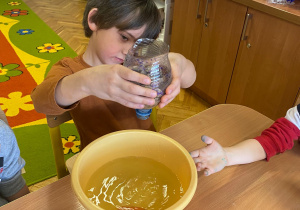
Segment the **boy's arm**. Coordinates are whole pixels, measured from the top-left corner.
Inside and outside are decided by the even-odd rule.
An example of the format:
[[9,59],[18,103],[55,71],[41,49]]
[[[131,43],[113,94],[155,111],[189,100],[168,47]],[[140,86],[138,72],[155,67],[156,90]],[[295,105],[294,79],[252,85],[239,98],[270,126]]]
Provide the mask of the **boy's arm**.
[[92,95],[102,99],[114,101],[131,108],[143,108],[145,104],[150,105],[154,105],[154,98],[156,95],[156,91],[136,85],[131,81],[143,84],[150,84],[150,78],[144,75],[140,74],[120,65],[102,65],[93,67],[79,71],[66,77],[59,81],[55,91],[55,99],[58,105],[62,107],[66,107],[88,96]]
[[192,62],[184,57],[183,55],[176,53],[169,53],[168,55],[172,70],[172,80],[171,84],[166,88],[165,94],[161,99],[161,101],[157,107],[162,108],[172,101],[180,92],[181,87],[182,88],[187,88],[189,87],[195,82],[196,78],[196,73],[195,68]]
[[196,73],[194,65],[191,61],[187,59],[182,55],[177,53],[171,53],[173,52],[169,53],[169,58],[173,72],[173,77],[179,77],[180,81],[180,87],[183,88],[187,88],[191,86],[195,82],[196,78]]
[[120,65],[102,65],[81,70],[74,73],[69,66],[62,62],[54,65],[43,82],[32,91],[31,95],[36,111],[49,115],[59,115],[72,108],[74,103],[87,96],[93,95],[100,98],[117,102],[131,108],[143,108],[144,104],[151,105],[155,103],[154,99],[157,93],[150,89],[142,87],[131,82],[132,81],[144,84],[148,84],[152,81],[147,76],[140,74]]

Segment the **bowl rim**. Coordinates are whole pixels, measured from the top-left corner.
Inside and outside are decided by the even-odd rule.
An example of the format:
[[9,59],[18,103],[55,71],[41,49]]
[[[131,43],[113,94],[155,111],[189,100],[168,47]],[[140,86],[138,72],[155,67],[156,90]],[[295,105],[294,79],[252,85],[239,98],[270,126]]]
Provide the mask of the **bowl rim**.
[[190,166],[191,181],[186,191],[179,201],[166,209],[184,209],[192,199],[195,193],[197,187],[198,179],[196,167],[194,162],[188,151],[179,143],[175,140],[163,134],[156,132],[147,130],[130,129],[126,130],[123,130],[110,133],[102,136],[96,139],[85,147],[80,153],[76,159],[72,170],[71,177],[71,183],[72,189],[74,193],[80,202],[85,208],[90,209],[103,209],[91,202],[85,194],[80,185],[78,173],[78,168],[80,164],[85,153],[87,153],[89,149],[93,147],[93,145],[98,143],[101,139],[108,138],[106,137],[125,133],[135,132],[142,133],[150,133],[154,135],[162,137],[168,141],[172,143],[180,150],[184,153]]

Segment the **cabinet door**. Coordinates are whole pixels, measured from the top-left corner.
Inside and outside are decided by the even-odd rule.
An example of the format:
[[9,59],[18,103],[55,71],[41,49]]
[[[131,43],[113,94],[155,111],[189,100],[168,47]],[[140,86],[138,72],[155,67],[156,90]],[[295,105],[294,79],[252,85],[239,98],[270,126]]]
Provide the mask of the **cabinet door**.
[[226,103],[232,103],[241,104],[252,108],[275,120],[280,117],[283,117],[288,109],[294,105],[300,85],[300,26],[252,9],[247,12],[252,15],[245,34],[248,38],[241,42],[230,88]]
[[183,55],[190,60],[196,65],[199,45],[201,37],[201,17],[203,16],[204,4],[204,0],[176,0],[174,3],[172,30],[170,49],[170,51],[179,53]]
[[204,21],[202,34],[199,50],[196,69],[197,73],[197,78],[192,88],[197,93],[209,102],[214,104],[217,103],[225,103],[226,98],[234,65],[242,31],[245,17],[247,11],[247,7],[243,5],[235,3],[230,0],[206,0],[206,5],[203,18]]

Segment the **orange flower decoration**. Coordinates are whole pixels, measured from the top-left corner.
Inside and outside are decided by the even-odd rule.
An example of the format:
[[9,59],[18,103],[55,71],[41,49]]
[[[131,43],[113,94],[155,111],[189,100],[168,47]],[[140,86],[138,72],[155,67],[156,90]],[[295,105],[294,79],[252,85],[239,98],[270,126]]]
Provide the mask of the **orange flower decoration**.
[[26,10],[17,9],[14,9],[10,10],[5,10],[3,14],[4,15],[14,17],[22,15],[28,15],[28,11]]

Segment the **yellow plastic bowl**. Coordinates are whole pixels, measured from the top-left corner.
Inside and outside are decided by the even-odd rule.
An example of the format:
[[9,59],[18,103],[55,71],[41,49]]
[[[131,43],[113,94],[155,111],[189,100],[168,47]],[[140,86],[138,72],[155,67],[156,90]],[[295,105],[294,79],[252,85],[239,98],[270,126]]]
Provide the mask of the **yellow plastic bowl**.
[[151,158],[166,165],[169,168],[176,174],[181,183],[185,194],[176,203],[168,208],[173,210],[178,209],[184,209],[193,197],[197,186],[197,173],[195,165],[190,155],[184,147],[174,140],[162,134],[150,131],[140,130],[126,130],[112,133],[101,137],[92,142],[84,149],[82,151],[76,160],[71,174],[72,186],[74,192],[83,206],[88,209],[102,209],[91,202],[82,190],[85,189],[88,181],[97,169],[106,163],[118,158],[131,156],[135,156]]

